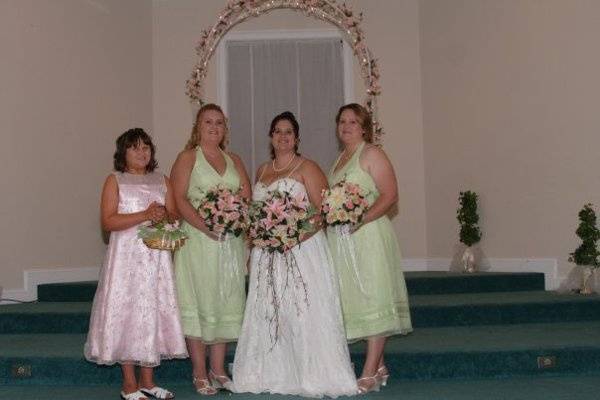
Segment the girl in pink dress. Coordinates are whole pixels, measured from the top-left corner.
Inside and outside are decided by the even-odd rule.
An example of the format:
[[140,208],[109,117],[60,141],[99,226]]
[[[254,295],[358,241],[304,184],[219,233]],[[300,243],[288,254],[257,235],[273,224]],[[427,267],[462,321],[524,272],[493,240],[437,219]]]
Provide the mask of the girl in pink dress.
[[[101,203],[101,219],[103,228],[111,233],[110,239],[93,304],[89,331],[84,351],[86,359],[95,363],[109,365],[120,362],[123,376],[121,396],[124,400],[141,400],[149,398],[168,399],[175,397],[172,393],[155,385],[152,368],[160,364],[161,359],[186,358],[187,354],[177,305],[170,251],[148,249],[137,235],[138,226],[147,221],[159,221],[169,213],[175,215],[169,180],[156,171],[155,148],[149,136],[139,127],[127,131],[117,139],[114,160],[115,173],[108,176],[103,187]],[[140,366],[139,382],[135,373],[135,366]]]

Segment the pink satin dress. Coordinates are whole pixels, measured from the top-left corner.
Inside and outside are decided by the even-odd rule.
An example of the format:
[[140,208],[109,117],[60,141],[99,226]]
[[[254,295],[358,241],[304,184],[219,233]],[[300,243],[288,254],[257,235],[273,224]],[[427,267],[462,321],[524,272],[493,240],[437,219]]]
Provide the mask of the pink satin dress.
[[[159,365],[162,359],[186,358],[187,354],[175,292],[173,266],[170,252],[150,249],[138,238],[137,225],[125,230],[112,232],[106,254],[93,304],[89,330],[84,350],[85,358],[95,363],[108,365],[116,363],[153,367]],[[156,172],[143,175],[137,175],[115,172],[119,190],[118,212],[124,214],[138,212],[146,209],[151,202],[156,201],[164,205],[166,192],[164,176]]]

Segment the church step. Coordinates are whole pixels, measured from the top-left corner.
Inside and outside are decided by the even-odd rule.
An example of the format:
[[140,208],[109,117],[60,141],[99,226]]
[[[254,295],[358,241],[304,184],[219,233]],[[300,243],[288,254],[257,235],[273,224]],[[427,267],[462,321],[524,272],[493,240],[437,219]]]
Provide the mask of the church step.
[[455,294],[462,293],[501,292],[532,291],[543,290],[545,289],[544,273],[507,273],[479,272],[468,274],[458,272],[436,271],[429,271],[425,272],[406,272],[405,275],[409,295]]
[[[600,321],[586,322],[463,327],[427,328],[419,329],[407,336],[390,338],[386,347],[386,363],[392,374],[392,380],[413,380],[451,378],[490,378],[514,376],[540,376],[562,374],[587,374],[600,372]],[[84,360],[82,354],[85,335],[63,334],[24,334],[20,335],[0,335],[0,385],[76,385],[111,384],[120,380],[120,371],[118,367],[97,366]],[[156,372],[157,380],[164,384],[188,383],[191,371],[189,360],[163,361]],[[361,369],[364,358],[365,343],[351,345],[352,358],[357,369]],[[227,359],[231,362],[234,351],[233,343],[229,348]],[[15,376],[15,371],[21,371],[23,376]]]
[[[556,322],[600,320],[600,296],[586,296],[571,294],[559,294],[552,292],[535,291],[531,292],[472,293],[441,295],[416,295],[410,297],[411,311],[413,326],[417,328],[430,327],[482,325],[532,323],[541,322]],[[43,303],[8,305],[0,306],[0,333],[87,333],[91,303],[87,302],[64,302],[52,303]]]
[[[488,379],[445,379],[421,381],[401,381],[391,378],[386,387],[379,392],[362,395],[360,399],[401,400],[508,400],[524,399],[531,400],[562,400],[575,398],[584,399],[593,399],[598,397],[598,381],[600,381],[600,373],[588,375],[576,375],[558,376],[554,375],[515,377]],[[77,386],[62,386],[50,385],[30,386],[22,385],[0,386],[0,398],[5,399],[32,400],[52,400],[56,399],[67,400],[104,400],[117,398],[121,388],[116,381],[109,385]],[[173,392],[178,400],[199,400],[198,395],[189,382],[183,383],[158,382]],[[260,394],[235,394],[235,400],[273,400],[274,396],[268,393]],[[231,398],[229,392],[223,391],[213,398],[218,399]],[[288,395],[284,398],[302,400],[306,398]]]
[[[448,294],[486,292],[507,292],[544,290],[544,273],[501,273],[481,272],[470,274],[466,274],[455,272],[430,271],[426,272],[406,272],[405,276],[409,295]],[[98,282],[85,282],[42,284],[38,286],[38,302],[69,302],[92,301]]]

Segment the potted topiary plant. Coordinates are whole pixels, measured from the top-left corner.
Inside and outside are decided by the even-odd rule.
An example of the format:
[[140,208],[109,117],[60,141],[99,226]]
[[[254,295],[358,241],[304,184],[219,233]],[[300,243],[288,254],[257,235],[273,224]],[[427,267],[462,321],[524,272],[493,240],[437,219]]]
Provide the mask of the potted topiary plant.
[[599,259],[600,253],[597,247],[597,242],[600,238],[600,232],[596,224],[597,218],[592,204],[587,203],[578,214],[580,222],[575,234],[583,241],[580,245],[574,252],[570,253],[569,261],[574,263],[579,266],[583,267],[583,283],[579,293],[591,295],[592,291],[589,285],[589,281],[594,269],[600,267],[600,263]]
[[477,224],[479,220],[477,209],[477,202],[478,196],[475,192],[469,191],[460,192],[459,199],[460,206],[457,211],[457,219],[460,225],[460,241],[467,246],[462,256],[463,272],[472,273],[476,271],[476,262],[474,253],[472,247],[481,240],[481,231]]

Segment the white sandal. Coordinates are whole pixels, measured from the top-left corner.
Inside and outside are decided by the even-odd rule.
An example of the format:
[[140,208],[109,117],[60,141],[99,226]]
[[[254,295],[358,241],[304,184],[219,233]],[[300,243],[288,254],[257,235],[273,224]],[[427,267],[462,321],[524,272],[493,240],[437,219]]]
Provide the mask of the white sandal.
[[225,389],[231,391],[231,387],[232,383],[231,379],[226,375],[216,375],[211,369],[208,374],[208,377],[211,384],[215,389]]
[[163,388],[157,386],[153,386],[155,387],[149,389],[145,388],[141,388],[138,390],[148,396],[150,396],[156,399],[166,400],[167,399],[172,399],[175,397],[174,394],[167,390]]
[[140,390],[126,394],[122,391],[120,392],[120,396],[122,400],[138,400],[147,399],[146,395],[144,395]]

